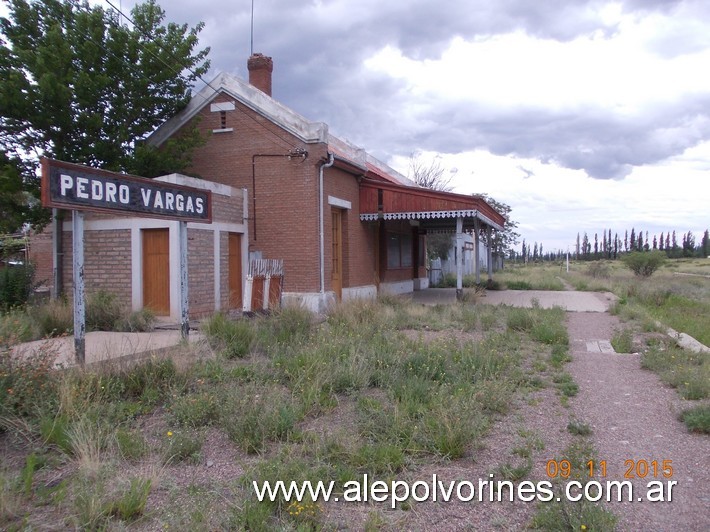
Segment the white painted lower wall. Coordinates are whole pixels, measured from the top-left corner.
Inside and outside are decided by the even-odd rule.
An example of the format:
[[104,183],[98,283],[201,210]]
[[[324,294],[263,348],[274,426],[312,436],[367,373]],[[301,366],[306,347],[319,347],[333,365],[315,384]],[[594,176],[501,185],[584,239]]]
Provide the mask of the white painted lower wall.
[[342,298],[343,302],[352,300],[361,299],[374,300],[377,296],[377,287],[374,285],[365,285],[365,286],[342,288]]
[[404,281],[381,283],[379,286],[379,291],[381,294],[392,295],[397,295],[401,294],[410,293],[414,291],[414,280],[404,280]]

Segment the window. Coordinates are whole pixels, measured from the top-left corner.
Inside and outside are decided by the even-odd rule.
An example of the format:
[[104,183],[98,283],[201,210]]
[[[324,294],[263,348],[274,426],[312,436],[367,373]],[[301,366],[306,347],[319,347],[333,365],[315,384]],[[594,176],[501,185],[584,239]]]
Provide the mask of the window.
[[387,265],[388,269],[408,268],[412,266],[412,238],[410,234],[392,233],[387,233]]

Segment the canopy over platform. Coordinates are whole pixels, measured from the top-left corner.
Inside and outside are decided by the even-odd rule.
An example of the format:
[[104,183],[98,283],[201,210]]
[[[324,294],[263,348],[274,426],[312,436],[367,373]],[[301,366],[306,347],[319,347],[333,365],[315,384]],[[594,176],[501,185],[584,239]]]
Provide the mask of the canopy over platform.
[[457,296],[461,297],[463,293],[463,269],[462,265],[463,245],[463,232],[472,232],[475,240],[475,266],[476,282],[480,283],[479,239],[482,231],[486,232],[487,248],[488,279],[492,280],[492,269],[491,230],[504,230],[505,218],[492,207],[481,197],[463,195],[394,183],[381,180],[363,177],[360,182],[360,220],[364,222],[377,222],[384,223],[397,220],[408,220],[416,222],[418,226],[428,232],[456,232],[456,246]]
[[360,182],[360,221],[393,220],[418,220],[423,228],[435,230],[454,230],[457,219],[462,219],[462,231],[474,230],[478,224],[502,231],[506,219],[480,197],[470,196],[396,184],[365,178]]

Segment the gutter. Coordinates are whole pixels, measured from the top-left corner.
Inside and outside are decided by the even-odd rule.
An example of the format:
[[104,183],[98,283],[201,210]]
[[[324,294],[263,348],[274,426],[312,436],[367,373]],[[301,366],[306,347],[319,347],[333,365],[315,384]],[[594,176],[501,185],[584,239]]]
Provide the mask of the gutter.
[[328,152],[328,161],[321,164],[319,170],[319,258],[320,280],[320,293],[325,294],[324,265],[324,184],[324,171],[325,169],[333,166],[335,159],[332,153]]

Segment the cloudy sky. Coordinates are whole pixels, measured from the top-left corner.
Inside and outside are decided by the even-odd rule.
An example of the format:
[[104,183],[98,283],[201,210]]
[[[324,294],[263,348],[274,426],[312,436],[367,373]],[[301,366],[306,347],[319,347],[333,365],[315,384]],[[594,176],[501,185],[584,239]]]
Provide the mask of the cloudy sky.
[[[542,0],[451,0],[447,2],[362,0],[254,0],[254,51],[274,57],[273,96],[309,119],[328,123],[333,133],[358,145],[406,175],[411,154],[417,152],[424,161],[436,159],[453,177],[455,192],[486,193],[510,205],[523,237],[530,242],[542,242],[547,250],[573,245],[577,232],[628,231],[694,231],[699,237],[710,224],[710,3],[705,0]],[[247,78],[246,61],[250,53],[251,0],[161,0],[169,21],[206,24],[199,41],[211,49],[212,72],[225,71]],[[135,1],[120,0],[120,8],[128,13]]]

